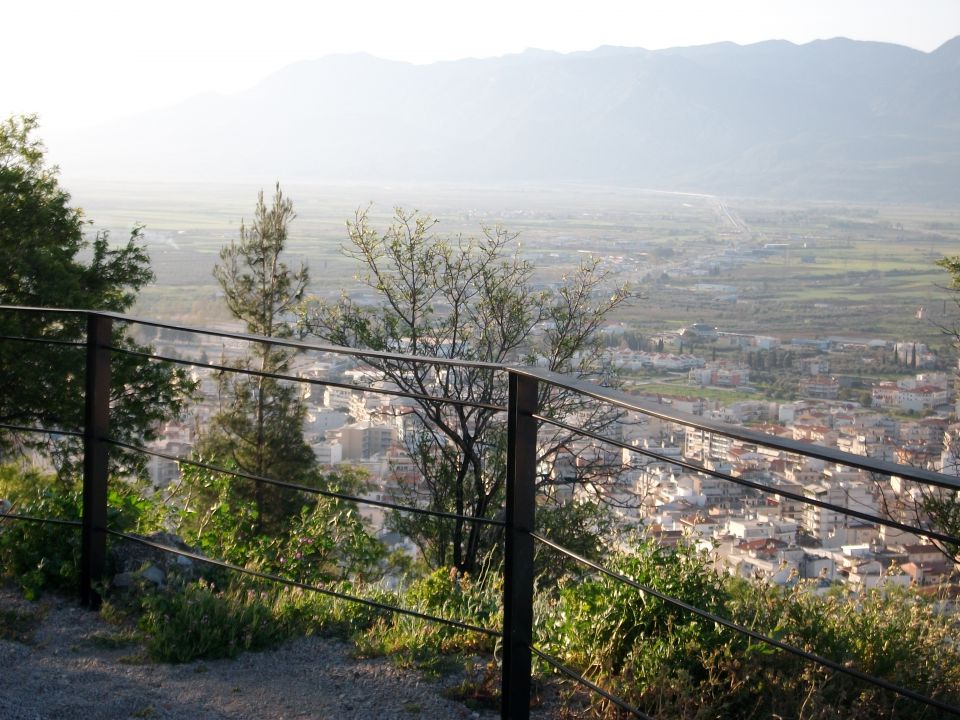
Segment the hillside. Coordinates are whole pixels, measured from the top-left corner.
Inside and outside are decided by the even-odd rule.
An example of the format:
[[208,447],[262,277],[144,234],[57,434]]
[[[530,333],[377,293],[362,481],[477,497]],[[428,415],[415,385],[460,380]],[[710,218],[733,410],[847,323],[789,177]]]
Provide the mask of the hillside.
[[960,198],[960,37],[929,53],[889,44],[836,39],[799,45],[779,40],[741,47],[730,43],[655,51],[611,47],[564,55],[540,51],[489,59],[417,65],[387,61],[365,55],[331,56],[286,67],[246,92],[233,95],[204,95],[163,111],[77,134],[56,153],[65,171],[73,175],[118,178],[319,181],[497,183],[532,182],[590,182],[718,193],[813,199],[892,200],[953,202]]

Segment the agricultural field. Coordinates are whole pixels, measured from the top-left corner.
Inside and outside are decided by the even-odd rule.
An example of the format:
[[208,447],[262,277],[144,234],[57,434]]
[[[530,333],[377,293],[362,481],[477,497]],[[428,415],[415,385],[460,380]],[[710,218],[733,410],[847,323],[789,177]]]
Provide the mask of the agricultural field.
[[[941,327],[953,325],[958,311],[936,259],[960,251],[960,207],[804,205],[613,187],[552,186],[548,187],[305,186],[283,185],[298,214],[288,243],[291,264],[305,260],[311,269],[311,292],[326,297],[355,287],[355,265],[340,252],[349,218],[367,206],[378,227],[386,225],[395,206],[422,210],[438,218],[438,233],[476,235],[486,226],[502,225],[518,234],[519,251],[537,266],[537,281],[549,287],[587,256],[596,256],[614,283],[629,283],[636,297],[617,319],[643,336],[670,331],[695,322],[711,323],[722,331],[810,337],[833,335],[917,340],[947,347]],[[67,185],[98,229],[109,229],[115,241],[124,240],[134,224],[142,222],[158,282],[144,292],[135,310],[138,314],[192,322],[227,321],[211,272],[220,248],[237,236],[241,220],[251,217],[259,188],[256,184],[206,185],[79,183]]]

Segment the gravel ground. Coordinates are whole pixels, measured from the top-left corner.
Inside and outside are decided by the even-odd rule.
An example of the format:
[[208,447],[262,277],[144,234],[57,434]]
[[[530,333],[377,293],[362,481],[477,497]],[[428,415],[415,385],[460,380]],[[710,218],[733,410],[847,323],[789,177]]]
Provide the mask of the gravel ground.
[[[294,640],[272,651],[244,654],[234,660],[199,661],[177,665],[160,664],[142,660],[142,649],[135,644],[116,645],[103,639],[116,637],[118,629],[70,600],[50,598],[38,603],[28,603],[6,588],[0,590],[0,684],[0,719],[28,720],[152,718],[156,720],[215,720],[256,718],[260,720],[317,719],[399,720],[500,717],[496,711],[477,711],[442,695],[443,688],[457,683],[462,677],[429,680],[413,670],[398,667],[387,659],[355,659],[350,644],[314,637]],[[543,720],[566,715],[555,698],[534,711],[533,717]]]

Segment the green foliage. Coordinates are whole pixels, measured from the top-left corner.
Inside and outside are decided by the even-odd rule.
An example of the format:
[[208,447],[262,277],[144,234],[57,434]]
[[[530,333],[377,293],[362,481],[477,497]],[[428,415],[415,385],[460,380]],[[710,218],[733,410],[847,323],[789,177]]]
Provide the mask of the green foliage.
[[[36,599],[43,591],[61,589],[74,591],[79,583],[80,551],[80,529],[59,524],[10,520],[0,520],[0,577],[13,579],[27,598]],[[32,471],[24,471],[8,465],[0,468],[0,497],[12,503],[12,512],[25,516],[77,521],[81,520],[82,490],[79,483]],[[142,531],[155,529],[160,513],[131,485],[122,484],[111,489],[108,499],[108,528],[120,531]]]
[[935,263],[950,274],[951,282],[951,290],[960,291],[960,255],[944,257]]
[[[281,613],[296,618],[296,622],[308,633],[314,633],[346,639],[355,639],[379,622],[389,619],[392,615],[389,611],[380,609],[367,604],[339,598],[332,595],[293,588],[285,591],[284,600],[280,608]],[[387,605],[395,606],[401,603],[397,595],[377,585],[355,580],[335,582],[326,586],[333,591],[362,598]]]
[[[241,652],[269,648],[291,637],[315,634],[351,639],[387,618],[385,611],[363,604],[320,593],[283,586],[235,575],[220,589],[212,583],[202,580],[175,586],[146,595],[143,599],[139,627],[146,635],[148,653],[156,660],[171,662],[188,662],[196,659],[234,657]],[[397,597],[379,587],[347,582],[332,583],[328,589],[392,605],[398,604]]]
[[[932,520],[938,529],[955,538],[960,536],[960,492],[926,486],[918,486],[923,496],[921,503],[922,512]],[[960,255],[945,257],[938,261],[938,265],[950,274],[950,289],[953,294],[953,301],[960,308]],[[955,562],[960,562],[960,547],[952,543],[938,543],[938,546],[947,558]],[[949,328],[943,328],[944,332],[951,337],[955,346],[960,348],[960,327],[954,326]],[[957,468],[944,468],[942,472],[956,474]]]
[[[551,504],[542,501],[538,504],[536,518],[538,531],[560,545],[586,558],[597,561],[601,560],[607,548],[607,542],[615,533],[617,522],[608,507],[598,501],[585,501]],[[565,572],[562,562],[557,564],[555,552],[539,543],[535,543],[535,573],[540,586],[551,587]]]
[[[339,345],[447,360],[478,361],[499,364],[541,361],[550,371],[595,374],[600,347],[596,334],[606,317],[629,297],[625,287],[607,287],[609,278],[596,261],[587,261],[563,278],[563,282],[554,292],[534,289],[532,264],[521,256],[517,235],[499,227],[483,229],[480,237],[444,236],[435,232],[436,220],[428,215],[396,208],[392,222],[381,232],[372,226],[366,210],[359,210],[348,226],[350,246],[343,252],[360,265],[361,281],[378,296],[375,305],[361,305],[343,293],[339,302],[313,301],[303,308],[301,320],[306,331]],[[502,508],[505,458],[505,424],[501,413],[476,404],[506,406],[508,385],[503,374],[485,367],[445,366],[368,357],[363,360],[389,382],[414,396],[416,407],[410,419],[420,425],[408,450],[423,479],[419,486],[403,486],[401,502],[462,515],[490,517]],[[397,516],[392,526],[415,541],[433,567],[453,564],[461,571],[476,573],[479,561],[497,544],[499,534],[479,524],[461,520],[441,521]],[[603,431],[619,414],[588,407],[572,393],[545,391],[541,395],[541,411],[560,417],[579,416],[588,430]],[[543,436],[543,467],[560,448],[571,448],[569,433],[557,431]],[[453,405],[433,397],[459,400],[469,404]],[[578,463],[575,468],[597,469]]]
[[[561,589],[551,636],[577,665],[587,666],[595,662],[615,674],[621,673],[626,663],[635,661],[634,653],[640,648],[654,655],[671,655],[701,637],[707,642],[720,641],[713,624],[691,615],[656,597],[604,575],[594,579],[567,583]],[[694,603],[711,612],[721,611],[725,600],[721,580],[706,563],[704,554],[689,548],[676,551],[663,548],[651,541],[643,541],[633,553],[615,555],[607,561],[611,569],[677,599]],[[646,672],[655,669],[642,663],[635,670],[645,671],[637,680],[647,682]],[[692,672],[694,667],[684,667],[684,672]]]
[[[799,717],[811,720],[851,718],[939,718],[936,712],[737,633],[605,575],[563,576],[540,581],[537,604],[537,645],[654,716],[685,719]],[[665,594],[802,649],[950,703],[960,702],[960,649],[956,645],[954,617],[937,601],[910,590],[820,596],[802,582],[788,590],[715,574],[708,554],[685,542],[673,549],[640,540],[630,552],[613,552],[603,561],[617,572]],[[323,594],[214,570],[205,580],[187,581],[172,574],[163,588],[144,587],[136,602],[150,657],[175,662],[221,657],[271,646],[294,635],[321,633],[354,640],[364,654],[391,654],[398,660],[436,673],[458,668],[462,654],[496,653],[496,640],[486,635],[398,614]],[[187,514],[202,550],[242,565],[355,596],[492,629],[502,625],[502,578],[492,570],[473,578],[450,567],[437,569],[396,594],[365,580],[383,558],[379,546],[365,534],[352,506],[322,499],[291,519],[289,533],[273,538],[256,533],[252,503],[232,505],[225,501],[200,516]],[[45,589],[77,586],[78,531],[60,526],[8,521],[0,524],[0,568],[32,598]],[[79,518],[79,488],[54,477],[0,468],[0,496],[11,499],[18,513],[73,519]],[[148,500],[122,485],[111,492],[109,527],[146,532],[161,521],[164,499]],[[615,717],[614,711],[598,701],[597,714]],[[213,474],[207,479],[221,491],[227,483]],[[126,632],[103,642],[127,642],[133,637]],[[477,688],[469,684],[460,689],[470,697]]]
[[[428,671],[442,672],[458,664],[451,656],[465,653],[492,652],[495,648],[495,639],[487,635],[409,616],[397,614],[381,619],[357,640],[361,651],[370,654],[388,654]],[[411,585],[403,595],[402,606],[408,609],[495,630],[502,625],[502,580],[498,575],[488,574],[476,578],[460,573],[453,567],[439,568]]]
[[[211,420],[197,447],[199,455],[249,474],[305,485],[315,485],[318,480],[315,457],[303,437],[304,407],[295,385],[260,375],[221,373],[220,378],[221,409]],[[271,207],[267,209],[262,190],[259,195],[252,227],[241,224],[239,242],[232,242],[220,251],[221,263],[214,268],[214,274],[224,294],[228,308],[235,318],[244,322],[249,333],[269,338],[290,338],[292,330],[286,319],[301,298],[308,279],[306,266],[294,272],[281,260],[287,240],[289,223],[295,218],[291,201],[284,197],[278,183]],[[272,530],[281,526],[287,515],[299,509],[295,494],[278,492],[260,483],[239,482],[232,494],[253,501],[256,509],[255,523],[259,529]],[[266,343],[255,343],[253,356],[236,364],[236,368],[268,374],[285,372],[292,355],[291,351]]]
[[147,633],[147,649],[153,659],[170,662],[187,662],[200,658],[234,657],[242,651],[261,649],[275,644],[290,636],[294,628],[279,619],[274,611],[278,595],[264,591],[260,592],[236,583],[223,592],[210,584],[202,581],[145,596],[140,628]]
[[[80,546],[80,530],[57,524],[7,520],[0,525],[0,568],[4,576],[15,581],[26,598],[37,599],[44,589],[77,588],[79,581]],[[36,485],[19,493],[0,492],[14,503],[14,512],[25,515],[79,521],[81,502],[79,487],[65,488],[61,491],[45,478],[35,475]]]
[[[553,654],[652,715],[677,718],[767,718],[771,717],[846,718],[940,717],[933,711],[729,630],[604,576],[562,586],[557,603],[551,603],[540,642]],[[629,553],[620,553],[607,561],[612,568],[645,585],[774,638],[930,696],[956,703],[960,697],[959,651],[954,641],[952,620],[932,602],[911,591],[869,594],[848,598],[835,594],[822,599],[803,583],[790,590],[715,575],[705,553],[683,543],[672,551],[645,542]]]
[[[38,120],[32,115],[0,122],[0,268],[0,304],[103,310],[123,312],[132,305],[139,290],[154,279],[139,226],[133,229],[126,244],[115,246],[104,231],[88,237],[82,210],[70,206],[70,196],[59,184],[57,168],[45,165],[43,144],[34,138]],[[3,340],[0,344],[0,422],[52,429],[78,429],[82,426],[84,386],[84,349]],[[150,438],[158,421],[178,413],[193,388],[184,372],[131,355],[115,354],[111,397],[114,438],[135,444]],[[84,317],[55,313],[2,311],[0,315],[0,335],[74,342],[83,340],[86,328]],[[72,438],[49,439],[33,434],[13,434],[6,430],[0,438],[0,449],[14,445],[54,445],[56,459],[67,473],[76,469],[80,441]],[[115,467],[142,471],[143,460],[120,450],[110,454]],[[114,331],[113,345],[133,350],[147,351],[132,341],[121,326]]]
[[[276,488],[270,490],[291,494],[300,510],[275,523],[270,532],[266,532],[258,521],[259,513],[254,502],[238,489],[242,479],[185,464],[181,469],[183,486],[188,494],[177,502],[183,505],[177,524],[185,539],[207,555],[249,568],[309,584],[321,584],[341,578],[361,578],[371,574],[385,554],[384,546],[369,534],[354,504],[329,497]],[[324,479],[326,488],[338,491],[356,490],[361,484],[360,478],[348,470]]]
[[278,182],[271,206],[267,209],[262,189],[259,193],[252,226],[241,223],[239,242],[232,242],[220,250],[221,263],[214,268],[214,275],[223,291],[227,305],[234,317],[244,321],[249,333],[266,337],[290,337],[293,331],[283,316],[290,314],[301,299],[308,280],[308,272],[305,264],[293,272],[281,258],[286,246],[289,225],[295,217],[292,202],[284,197]]
[[0,608],[0,640],[6,640],[28,644],[33,641],[34,633],[40,626],[44,614],[41,608],[33,606],[25,609],[15,608]]
[[[926,486],[921,488],[922,497],[920,507],[925,516],[933,520],[937,528],[955,538],[960,537],[960,492],[941,488],[934,488]],[[939,542],[935,544],[947,558],[955,562],[960,562],[960,546],[954,543]]]
[[[220,379],[221,409],[209,422],[197,444],[196,455],[215,464],[259,476],[309,486],[317,486],[320,482],[314,454],[303,438],[303,422],[305,409],[297,394],[297,387],[271,379],[241,376],[233,378],[224,373]],[[256,525],[262,531],[272,531],[281,527],[286,516],[298,510],[300,502],[299,494],[247,480],[227,478],[231,494],[237,501],[250,500],[256,509]]]

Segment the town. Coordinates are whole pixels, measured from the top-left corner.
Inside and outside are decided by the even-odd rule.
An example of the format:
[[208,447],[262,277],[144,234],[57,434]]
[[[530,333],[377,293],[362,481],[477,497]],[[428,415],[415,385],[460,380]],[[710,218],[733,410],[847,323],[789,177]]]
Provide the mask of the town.
[[[589,498],[603,502],[629,543],[629,530],[640,529],[668,545],[688,535],[710,549],[718,571],[785,585],[808,579],[823,591],[841,584],[853,592],[888,585],[939,586],[955,573],[951,552],[913,534],[743,486],[689,468],[693,465],[862,513],[924,525],[926,491],[896,477],[876,479],[867,472],[785,452],[629,412],[618,418],[610,436],[639,450],[614,449],[582,437],[541,470],[557,488],[556,502],[577,502]],[[622,323],[605,326],[604,361],[638,402],[849,453],[959,475],[960,431],[952,376],[923,343],[857,338],[790,339],[725,333],[701,322],[652,339],[653,351],[628,348]],[[407,453],[409,437],[418,431],[406,398],[376,392],[388,387],[375,370],[338,355],[307,353],[297,357],[297,376],[326,383],[302,384],[307,413],[304,433],[320,465],[330,468],[343,464],[363,469],[370,481],[369,498],[389,501],[410,496],[422,479]],[[198,433],[217,409],[219,388],[213,372],[196,368],[202,399],[187,418],[167,423],[153,449],[174,457],[188,457]],[[205,337],[201,346],[186,332],[163,339],[164,352],[205,358],[242,353],[242,342]],[[773,357],[780,358],[778,373],[794,377],[795,398],[774,401],[751,385],[752,380]],[[362,510],[370,527],[384,542],[416,554],[412,542],[388,530],[384,510],[371,506]],[[179,473],[175,460],[153,456],[150,467],[151,482],[157,489],[171,484]],[[848,364],[854,359],[869,369],[876,359],[877,376],[831,374],[831,366]],[[579,483],[578,466],[587,462],[604,469]],[[696,337],[696,353],[680,351]],[[880,358],[889,359],[880,373]]]

